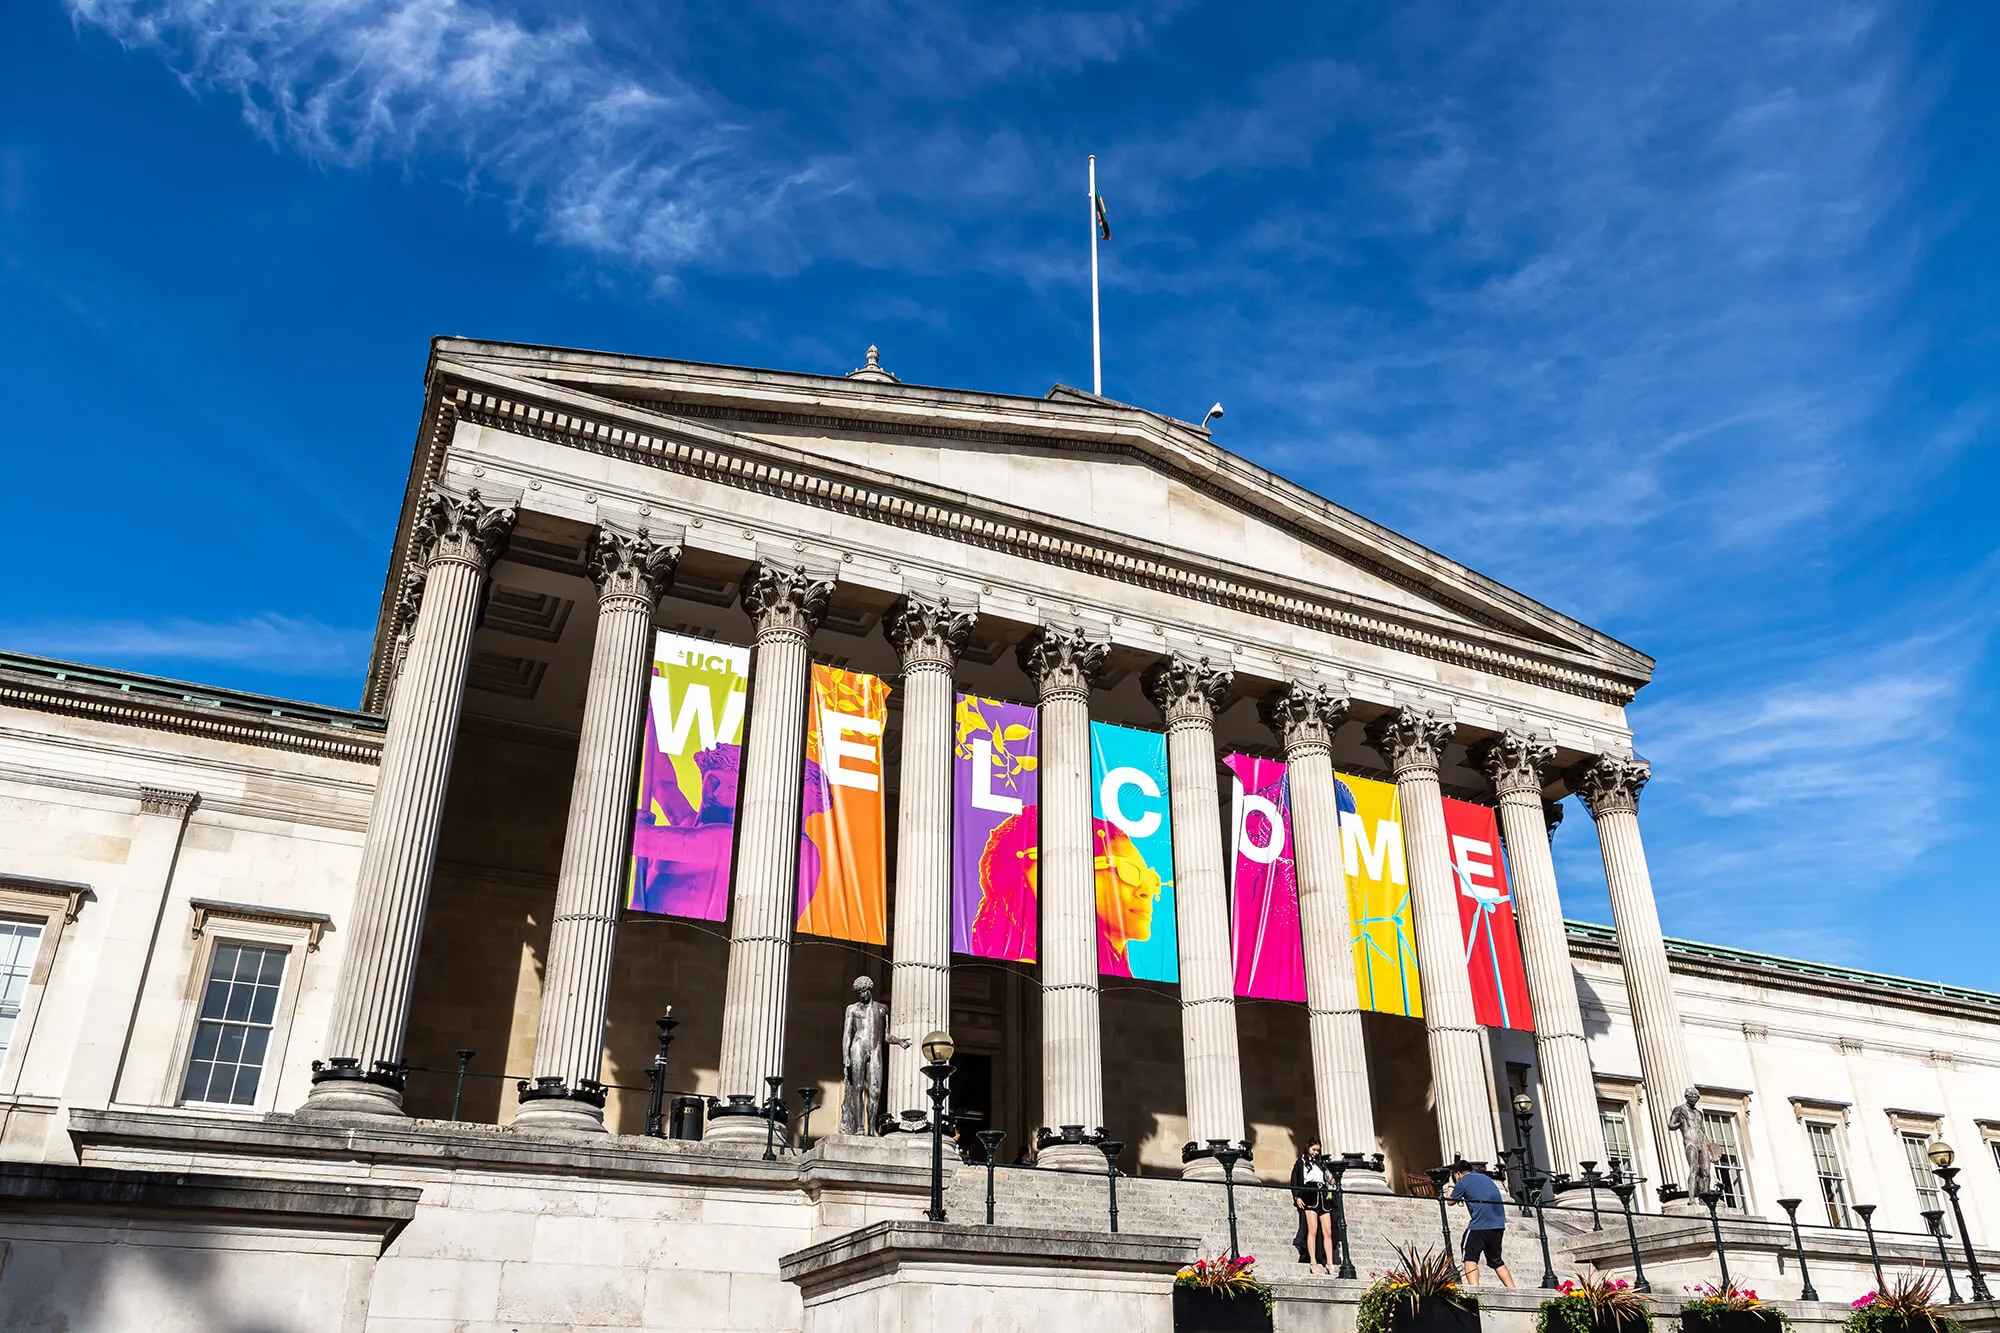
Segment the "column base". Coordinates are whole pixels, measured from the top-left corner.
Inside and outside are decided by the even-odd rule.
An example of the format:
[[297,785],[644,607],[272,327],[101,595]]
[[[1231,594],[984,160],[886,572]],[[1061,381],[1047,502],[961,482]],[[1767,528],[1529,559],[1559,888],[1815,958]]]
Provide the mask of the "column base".
[[511,1126],[512,1130],[534,1132],[550,1131],[607,1134],[602,1107],[574,1097],[541,1097],[521,1102]]
[[403,1103],[403,1076],[395,1067],[379,1062],[374,1072],[362,1071],[353,1058],[337,1058],[326,1062],[314,1062],[313,1083],[306,1101],[295,1114],[309,1116],[320,1114],[358,1115],[407,1118]]
[[783,1109],[779,1110],[775,1130],[769,1123],[770,1119],[765,1106],[744,1095],[738,1094],[729,1097],[711,1108],[702,1137],[704,1143],[730,1143],[764,1145],[768,1135],[775,1146],[786,1143],[788,1119]]

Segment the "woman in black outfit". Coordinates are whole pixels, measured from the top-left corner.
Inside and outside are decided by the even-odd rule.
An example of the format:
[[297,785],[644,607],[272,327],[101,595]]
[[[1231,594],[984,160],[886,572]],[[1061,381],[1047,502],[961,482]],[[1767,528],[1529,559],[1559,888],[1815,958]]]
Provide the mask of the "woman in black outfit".
[[1331,1178],[1318,1139],[1313,1139],[1295,1163],[1290,1181],[1295,1207],[1299,1213],[1299,1226],[1294,1245],[1311,1273],[1316,1261],[1330,1277],[1333,1272],[1333,1246],[1329,1189]]

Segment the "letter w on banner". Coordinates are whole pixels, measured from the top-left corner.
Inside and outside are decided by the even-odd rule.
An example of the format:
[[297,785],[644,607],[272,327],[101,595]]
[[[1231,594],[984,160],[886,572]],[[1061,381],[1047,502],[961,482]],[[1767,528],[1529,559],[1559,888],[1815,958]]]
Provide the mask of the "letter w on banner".
[[1443,804],[1476,1021],[1485,1026],[1532,1030],[1533,1025],[1515,920],[1494,809],[1446,797]]
[[647,709],[627,900],[632,911],[720,921],[727,917],[749,650],[663,632],[657,635]]
[[808,708],[799,869],[797,929],[806,933],[872,944],[886,944],[886,878],[883,737],[889,688],[879,677],[813,664]]
[[1283,762],[1232,753],[1223,760],[1232,775],[1232,903],[1235,994],[1239,997],[1303,1002],[1305,998],[1302,933],[1290,819],[1287,767]]

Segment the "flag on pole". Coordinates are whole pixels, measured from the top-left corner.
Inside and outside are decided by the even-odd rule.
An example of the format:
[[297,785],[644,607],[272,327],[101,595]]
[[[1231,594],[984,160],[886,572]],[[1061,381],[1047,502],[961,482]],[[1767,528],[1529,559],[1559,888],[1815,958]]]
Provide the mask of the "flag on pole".
[[1111,237],[1111,230],[1109,224],[1104,201],[1101,194],[1094,194],[1094,211],[1100,238],[1108,241]]

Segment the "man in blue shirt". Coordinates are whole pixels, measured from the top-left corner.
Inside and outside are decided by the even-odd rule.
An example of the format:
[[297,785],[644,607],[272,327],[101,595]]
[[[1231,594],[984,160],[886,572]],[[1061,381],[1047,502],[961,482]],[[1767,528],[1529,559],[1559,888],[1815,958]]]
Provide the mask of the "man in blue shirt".
[[1455,1161],[1452,1166],[1453,1178],[1448,1200],[1453,1203],[1463,1203],[1468,1209],[1467,1227],[1463,1235],[1461,1255],[1466,1284],[1476,1286],[1479,1282],[1479,1264],[1482,1259],[1492,1268],[1504,1286],[1511,1288],[1516,1285],[1502,1257],[1502,1243],[1506,1221],[1503,1197],[1496,1182],[1483,1172],[1462,1161]]

